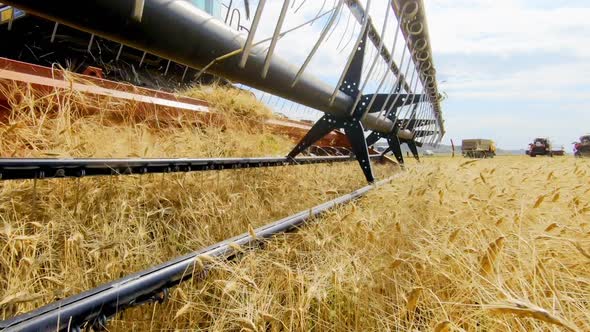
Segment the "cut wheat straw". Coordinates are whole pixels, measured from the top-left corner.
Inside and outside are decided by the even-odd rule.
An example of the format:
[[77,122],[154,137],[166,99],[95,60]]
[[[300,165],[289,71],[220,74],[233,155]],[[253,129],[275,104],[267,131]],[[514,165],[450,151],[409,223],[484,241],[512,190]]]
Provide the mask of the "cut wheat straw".
[[[338,196],[338,192],[348,192],[366,184],[363,176],[354,163],[327,165],[293,166],[287,172],[284,168],[231,170],[217,172],[50,180],[0,181],[0,319],[5,319],[48,303],[201,248]],[[133,104],[109,99],[89,98],[71,91],[61,91],[43,96],[27,88],[4,84],[2,92],[10,97],[10,110],[4,111],[4,123],[0,128],[0,153],[5,157],[220,157],[284,156],[294,144],[288,137],[270,133],[258,118],[268,111],[246,92],[228,90],[223,123],[197,123],[181,118],[164,121],[139,116]],[[169,318],[182,323],[197,306],[184,301]],[[213,109],[223,104],[220,87],[215,88]],[[376,167],[380,177],[393,172],[390,167]],[[206,257],[200,257],[201,270],[212,261]],[[319,177],[318,173],[339,175]]]

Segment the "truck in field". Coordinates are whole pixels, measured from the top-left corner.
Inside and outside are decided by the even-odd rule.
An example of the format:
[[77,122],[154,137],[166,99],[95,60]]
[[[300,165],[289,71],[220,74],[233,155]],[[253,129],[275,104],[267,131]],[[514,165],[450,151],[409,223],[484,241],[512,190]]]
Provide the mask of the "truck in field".
[[496,150],[495,141],[488,139],[464,139],[462,142],[462,156],[470,158],[493,158],[496,154]]
[[580,142],[578,142],[574,143],[574,155],[577,157],[590,157],[590,134],[588,134],[580,137]]
[[548,156],[553,157],[552,143],[551,142],[549,138],[543,137],[538,137],[540,138],[535,138],[532,143],[529,144],[529,149],[527,152],[528,156],[535,157],[540,155],[544,155]]

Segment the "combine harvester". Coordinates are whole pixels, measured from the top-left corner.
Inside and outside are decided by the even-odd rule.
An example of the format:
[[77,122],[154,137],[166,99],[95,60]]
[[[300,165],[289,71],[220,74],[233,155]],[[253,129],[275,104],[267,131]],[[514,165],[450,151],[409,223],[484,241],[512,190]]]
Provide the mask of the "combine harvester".
[[[46,47],[62,48],[54,56],[58,62],[71,57],[67,53],[73,48],[80,54],[92,53],[95,46],[106,51],[77,70],[94,75],[81,82],[65,77],[63,72],[45,67],[37,55],[35,64],[20,63],[18,57],[0,60],[0,83],[15,84],[39,94],[61,89],[70,89],[98,98],[117,98],[136,102],[143,116],[173,117],[179,114],[202,119],[216,116],[203,102],[165,92],[101,79],[105,77],[134,83],[136,78],[124,79],[131,58],[138,60],[137,67],[151,67],[140,75],[146,86],[178,87],[179,82],[196,82],[205,74],[222,79],[228,84],[239,84],[324,113],[313,125],[287,120],[269,120],[269,124],[300,140],[287,156],[278,158],[257,158],[105,159],[0,159],[0,171],[3,180],[202,171],[345,161],[355,158],[369,185],[351,193],[254,230],[256,234],[246,233],[165,263],[1,322],[0,331],[79,330],[85,328],[101,329],[106,327],[108,319],[127,308],[153,301],[164,301],[172,287],[192,277],[196,260],[203,255],[229,259],[235,256],[231,245],[247,247],[276,234],[293,230],[312,218],[337,205],[346,203],[364,194],[387,179],[376,182],[370,160],[382,156],[371,154],[368,147],[384,138],[400,165],[404,162],[400,144],[407,144],[417,159],[417,146],[438,144],[445,133],[423,2],[419,0],[384,1],[385,20],[379,30],[368,13],[373,2],[368,0],[365,7],[357,0],[338,0],[333,8],[322,8],[315,17],[301,26],[319,21],[325,24],[302,65],[296,66],[274,54],[282,37],[300,27],[283,28],[285,18],[296,13],[291,1],[285,0],[271,38],[255,41],[267,1],[261,0],[252,12],[252,23],[246,28],[240,20],[231,0],[224,8],[213,6],[214,1],[204,1],[206,7],[199,9],[192,0],[106,0],[68,1],[4,0],[3,10],[9,13],[4,33],[15,33],[13,51],[19,49],[20,36],[31,36],[41,51]],[[339,18],[347,12],[355,28],[343,69],[334,87],[313,76],[308,66],[336,27],[350,24]],[[328,146],[338,153],[352,152],[344,156],[297,157],[315,147]],[[73,47],[86,39],[86,48]],[[39,33],[29,33],[33,27],[39,28]],[[392,40],[382,38],[389,31]],[[9,107],[0,97],[0,106]],[[250,7],[244,9],[249,18]]]
[[550,139],[545,137],[534,138],[533,143],[529,143],[529,149],[525,153],[531,157],[542,156],[546,156],[553,157],[553,145]]
[[574,148],[575,152],[574,153],[575,157],[590,157],[590,134],[588,134],[580,137],[580,141],[575,143],[574,144]]

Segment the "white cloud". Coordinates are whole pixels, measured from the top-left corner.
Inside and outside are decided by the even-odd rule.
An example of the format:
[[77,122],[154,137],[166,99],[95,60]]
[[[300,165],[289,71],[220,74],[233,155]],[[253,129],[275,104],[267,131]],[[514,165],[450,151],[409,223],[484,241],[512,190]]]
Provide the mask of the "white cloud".
[[[587,100],[590,86],[590,76],[582,73],[590,73],[590,63],[583,61],[574,63],[554,64],[547,65],[543,64],[535,67],[513,72],[509,71],[502,72],[474,73],[469,76],[463,76],[466,80],[458,81],[452,80],[447,84],[442,85],[445,91],[453,98],[486,99],[495,99],[499,98],[510,99],[525,99],[549,101],[559,101],[564,99]],[[585,87],[586,91],[579,89]]]
[[590,25],[588,19],[590,15],[590,7],[582,8],[535,8],[535,1],[525,1],[503,0],[492,1],[488,0],[459,1],[443,0],[429,0],[427,4],[428,14],[432,44],[436,53],[463,54],[482,54],[511,55],[517,53],[533,54],[537,52],[565,53],[575,56],[582,57],[590,55]]
[[435,55],[444,59],[438,69],[439,75],[449,80],[440,87],[449,94],[449,100],[444,105],[448,135],[456,138],[487,135],[498,140],[500,145],[509,148],[524,148],[533,136],[548,136],[569,149],[569,144],[581,134],[588,131],[590,100],[590,65],[587,60],[590,53],[590,2],[577,2],[577,7],[571,2],[543,2],[539,0],[426,0],[431,39]]

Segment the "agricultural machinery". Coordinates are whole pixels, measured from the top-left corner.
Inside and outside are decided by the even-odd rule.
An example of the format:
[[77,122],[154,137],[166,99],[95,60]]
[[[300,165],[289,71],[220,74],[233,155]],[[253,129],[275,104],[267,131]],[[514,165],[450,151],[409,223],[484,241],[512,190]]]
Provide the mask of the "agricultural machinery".
[[[174,119],[180,114],[201,123],[219,116],[206,102],[170,93],[185,85],[213,81],[265,95],[281,104],[311,110],[322,115],[314,124],[278,118],[259,121],[298,142],[286,156],[250,158],[66,159],[0,159],[0,180],[11,180],[98,176],[120,176],[136,174],[215,171],[265,167],[293,167],[297,165],[357,161],[367,183],[377,184],[370,161],[382,158],[368,147],[383,139],[401,165],[404,161],[400,144],[406,144],[417,159],[417,147],[439,144],[445,131],[423,0],[386,1],[380,9],[386,16],[380,27],[369,14],[370,0],[364,5],[358,0],[339,0],[330,8],[322,6],[314,18],[300,17],[304,24],[283,28],[286,16],[296,15],[301,6],[317,5],[317,1],[299,2],[296,8],[290,0],[284,0],[270,38],[256,40],[266,1],[260,0],[251,16],[248,0],[242,11],[233,6],[239,1],[187,0],[2,0],[0,28],[0,88],[14,84],[24,91],[40,96],[57,91],[71,91],[93,97],[132,102],[141,116]],[[4,321],[0,321],[1,331],[74,330],[105,327],[108,319],[129,307],[153,301],[164,301],[170,288],[188,279],[199,256],[232,257],[231,244],[248,245],[283,232],[294,230],[311,217],[363,195],[375,186],[369,186],[255,230],[256,236],[247,233],[160,265]],[[286,35],[315,22],[325,25],[311,40],[310,51],[298,65],[279,57],[277,47]],[[322,81],[309,66],[316,54],[330,42],[337,44],[343,61],[333,85]],[[9,111],[8,97],[0,95],[0,110]],[[345,29],[343,36],[332,35],[336,26]],[[394,40],[385,42],[382,38],[387,31]],[[485,155],[496,152],[490,145]],[[74,72],[66,74],[60,66]]]
[[494,140],[484,139],[464,139],[462,142],[462,156],[470,158],[493,158],[496,154],[496,148]]
[[[204,73],[196,80],[195,75],[197,70],[170,60],[109,40],[93,34],[89,34],[73,27],[30,14],[26,11],[0,3],[0,39],[2,43],[0,50],[0,57],[38,65],[65,68],[72,72],[90,75],[120,82],[126,82],[134,85],[161,90],[171,91],[192,85],[198,82],[209,83],[213,81],[228,83],[224,78]],[[194,6],[221,20],[221,4],[216,0],[190,0]],[[240,14],[238,10],[232,23],[236,27]]]
[[590,134],[586,135],[584,135],[580,137],[580,141],[574,143],[574,155],[577,157],[590,157]]
[[552,144],[549,138],[540,137],[542,138],[535,138],[533,143],[529,144],[529,148],[526,153],[531,157],[542,156],[548,156],[553,157],[553,151]]

